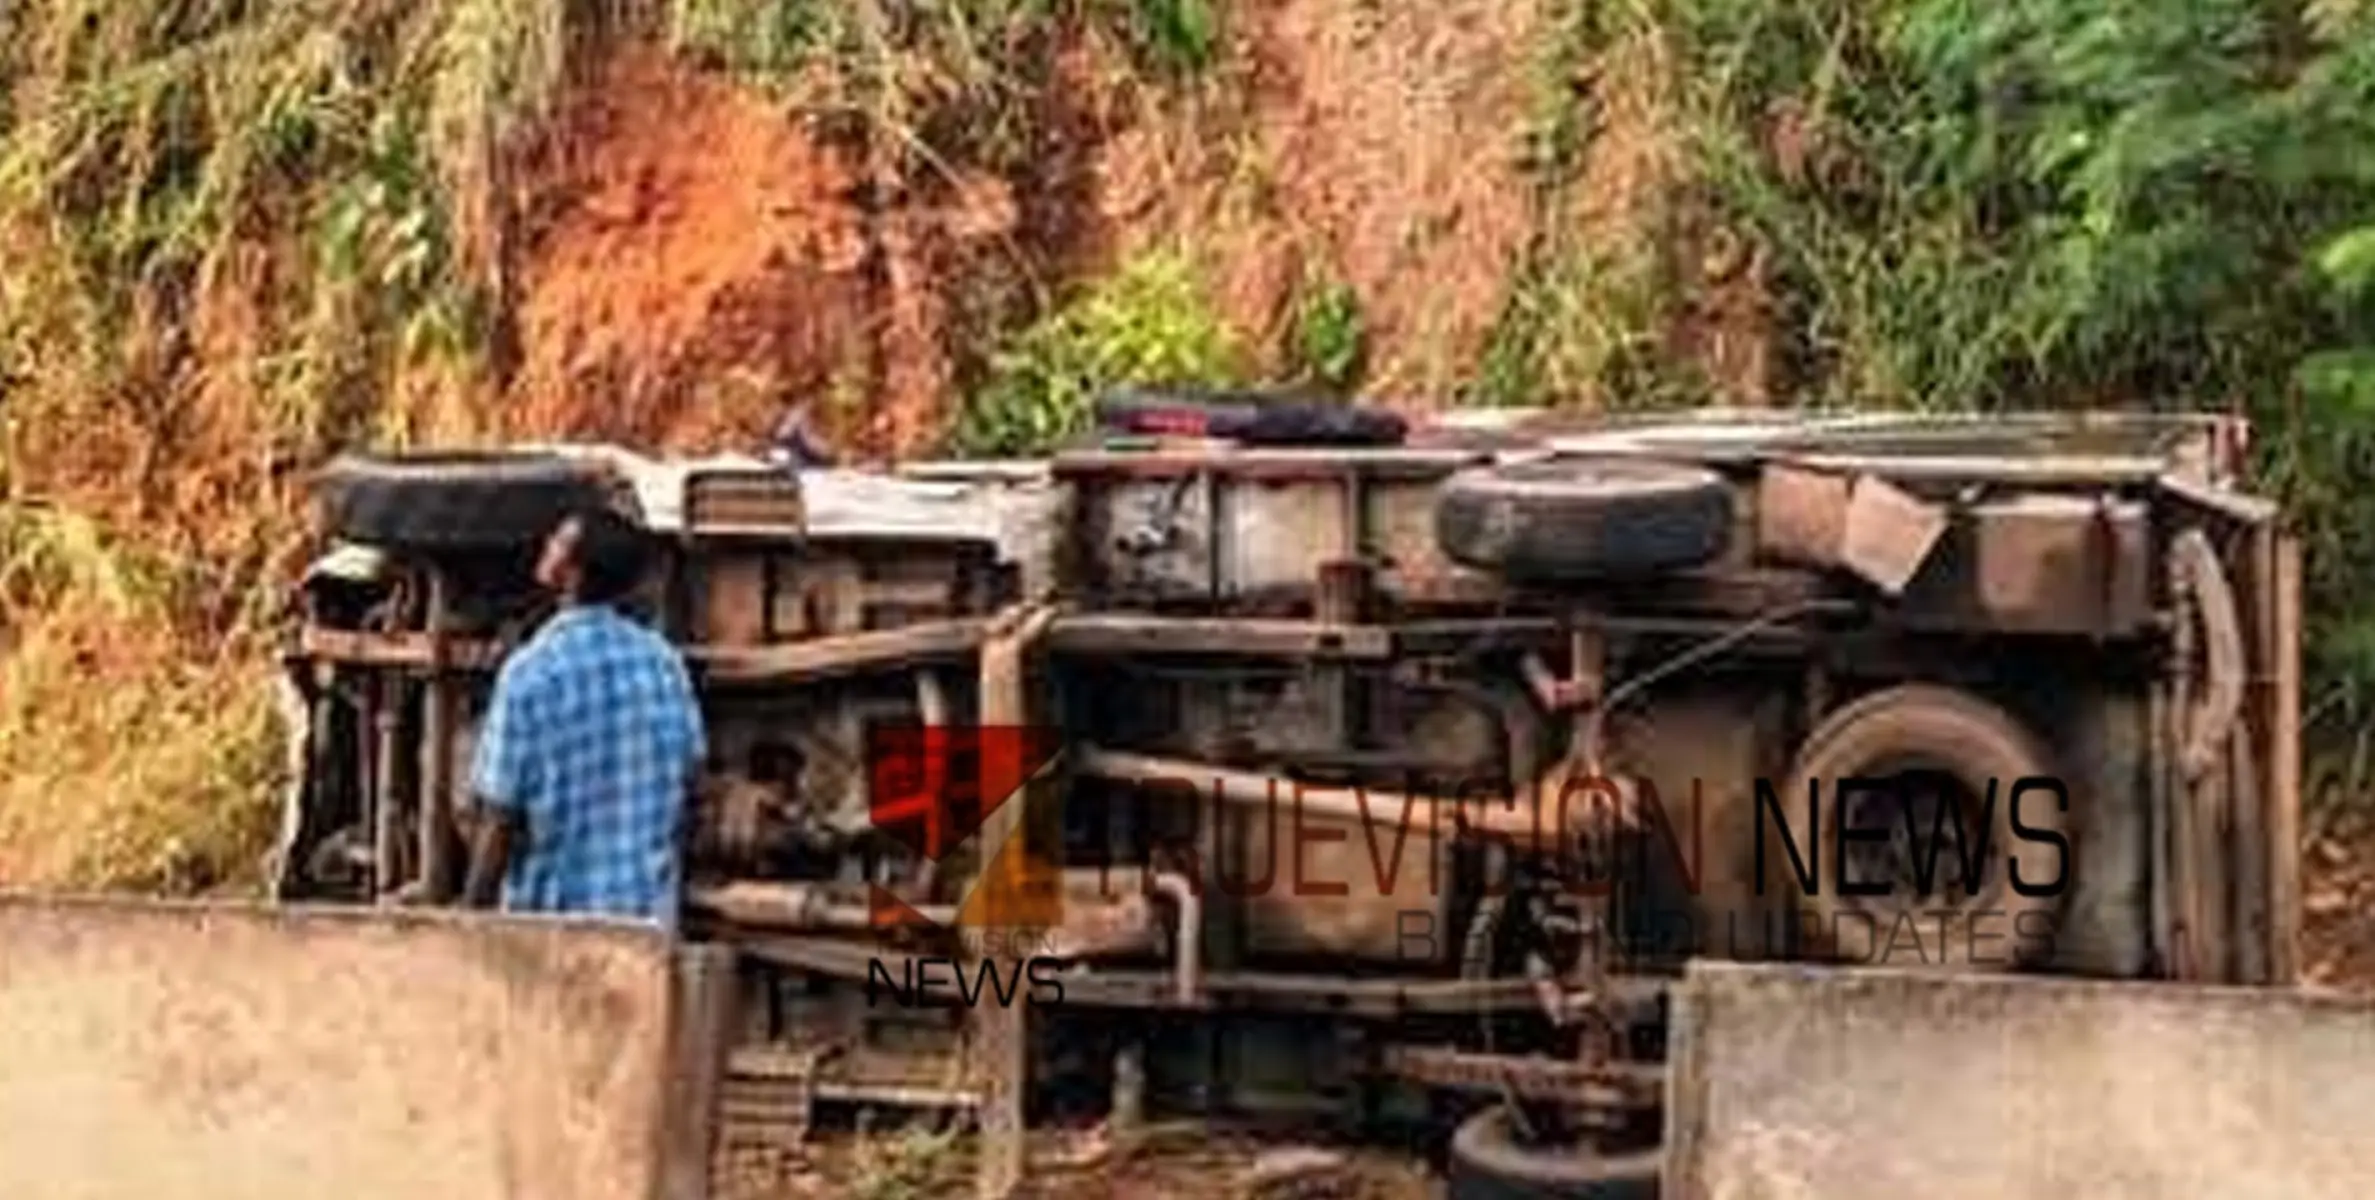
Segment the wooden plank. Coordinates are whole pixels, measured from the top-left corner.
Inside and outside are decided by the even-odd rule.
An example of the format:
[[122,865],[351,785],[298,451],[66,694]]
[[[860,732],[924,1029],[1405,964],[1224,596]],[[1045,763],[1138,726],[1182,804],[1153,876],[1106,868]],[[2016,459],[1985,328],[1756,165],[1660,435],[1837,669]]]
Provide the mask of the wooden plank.
[[[308,625],[300,632],[299,649],[307,657],[330,662],[364,666],[428,669],[438,656],[429,633],[389,633],[337,630]],[[490,671],[500,663],[506,648],[494,639],[448,637],[444,650],[444,665],[451,670]]]
[[746,647],[697,646],[685,648],[686,657],[709,681],[721,683],[790,683],[910,665],[918,661],[967,657],[979,649],[987,623],[980,619],[968,618],[924,623],[888,630],[859,632],[764,646]]

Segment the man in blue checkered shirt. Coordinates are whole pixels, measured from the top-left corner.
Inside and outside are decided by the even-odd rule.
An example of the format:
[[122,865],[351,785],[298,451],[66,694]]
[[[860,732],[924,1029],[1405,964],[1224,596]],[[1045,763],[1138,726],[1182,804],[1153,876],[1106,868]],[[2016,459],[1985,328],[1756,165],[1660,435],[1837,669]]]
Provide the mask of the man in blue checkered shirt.
[[479,811],[464,899],[477,908],[492,904],[499,885],[504,909],[639,918],[673,929],[678,911],[685,819],[706,747],[703,720],[682,658],[666,639],[618,610],[640,582],[647,556],[641,530],[609,509],[593,508],[566,519],[547,540],[536,568],[537,581],[560,596],[563,607],[501,667],[479,734],[471,782]]

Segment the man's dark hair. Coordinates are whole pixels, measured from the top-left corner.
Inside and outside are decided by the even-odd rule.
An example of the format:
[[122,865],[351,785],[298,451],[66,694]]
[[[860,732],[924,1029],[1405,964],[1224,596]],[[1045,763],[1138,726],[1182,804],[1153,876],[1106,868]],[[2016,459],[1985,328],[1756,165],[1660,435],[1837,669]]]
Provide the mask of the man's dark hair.
[[644,531],[617,511],[605,506],[588,506],[573,514],[579,528],[576,549],[581,578],[578,600],[586,603],[614,605],[627,598],[641,582],[649,560],[650,546]]

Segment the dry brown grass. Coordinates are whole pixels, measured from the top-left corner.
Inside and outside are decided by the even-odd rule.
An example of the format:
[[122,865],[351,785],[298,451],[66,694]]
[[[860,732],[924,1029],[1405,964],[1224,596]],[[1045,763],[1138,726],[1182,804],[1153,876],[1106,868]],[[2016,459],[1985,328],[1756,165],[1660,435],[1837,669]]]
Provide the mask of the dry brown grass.
[[1112,140],[1100,157],[1098,208],[1121,252],[1185,241],[1199,248],[1213,274],[1222,315],[1266,346],[1279,342],[1299,285],[1313,276],[1341,279],[1359,297],[1374,346],[1368,385],[1377,394],[1421,402],[1449,394],[1473,363],[1499,312],[1510,271],[1529,236],[1528,186],[1516,152],[1532,99],[1523,67],[1539,27],[1535,5],[1521,0],[1455,0],[1439,5],[1380,5],[1358,0],[1292,0],[1243,9],[1232,59],[1208,85],[1184,96],[1148,97],[1140,122]]

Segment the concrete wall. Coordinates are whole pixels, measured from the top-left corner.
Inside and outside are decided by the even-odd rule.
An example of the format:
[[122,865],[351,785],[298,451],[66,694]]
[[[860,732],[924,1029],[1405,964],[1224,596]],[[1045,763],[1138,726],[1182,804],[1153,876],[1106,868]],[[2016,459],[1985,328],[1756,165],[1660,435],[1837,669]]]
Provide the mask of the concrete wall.
[[635,1200],[700,1194],[689,1117],[704,1117],[699,1062],[682,1030],[709,1002],[708,957],[694,971],[654,932],[634,928],[455,916],[0,897],[0,1195],[15,1200],[396,1200]]
[[2375,1005],[2292,993],[2022,977],[1935,977],[1913,972],[1845,972],[1697,963],[1676,998],[1666,1195],[1691,1200],[1897,1200],[2044,1200],[2211,1196],[2341,1200],[2375,1194]]

